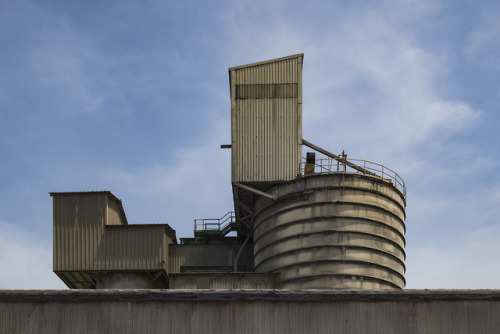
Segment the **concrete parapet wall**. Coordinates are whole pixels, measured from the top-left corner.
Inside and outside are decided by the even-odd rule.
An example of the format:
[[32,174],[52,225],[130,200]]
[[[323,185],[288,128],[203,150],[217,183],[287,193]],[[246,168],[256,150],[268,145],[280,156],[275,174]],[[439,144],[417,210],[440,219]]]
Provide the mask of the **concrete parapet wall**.
[[221,291],[199,290],[137,290],[133,291],[110,290],[16,291],[0,290],[0,333],[242,333],[403,333],[407,334],[418,333],[496,333],[500,327],[500,290],[475,290],[375,291],[318,290],[300,291],[260,290]]

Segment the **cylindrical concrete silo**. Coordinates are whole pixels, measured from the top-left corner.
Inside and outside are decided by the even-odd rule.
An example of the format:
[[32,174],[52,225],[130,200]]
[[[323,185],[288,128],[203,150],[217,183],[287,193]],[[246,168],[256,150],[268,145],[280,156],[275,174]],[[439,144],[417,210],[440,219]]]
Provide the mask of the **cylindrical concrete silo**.
[[405,194],[387,179],[354,173],[334,173],[330,174],[306,176],[277,186],[268,192],[277,198],[273,200],[263,197],[256,202],[256,213],[253,218],[254,258],[256,272],[269,273],[281,273],[278,288],[289,289],[327,288],[358,289],[385,289],[404,288],[405,232]]

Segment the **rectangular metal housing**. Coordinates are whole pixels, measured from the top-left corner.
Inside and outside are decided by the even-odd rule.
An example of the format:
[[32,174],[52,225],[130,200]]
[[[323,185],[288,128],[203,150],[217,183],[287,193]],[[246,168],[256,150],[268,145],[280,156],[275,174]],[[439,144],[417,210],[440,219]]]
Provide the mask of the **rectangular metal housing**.
[[292,180],[300,173],[302,126],[302,74],[303,54],[295,55],[247,65],[229,68],[231,100],[231,114],[232,182],[276,182]]
[[54,218],[53,225],[53,270],[70,288],[84,288],[95,287],[95,276],[103,273],[121,271],[157,272],[161,271],[167,274],[168,258],[168,245],[177,242],[174,230],[166,224],[134,225],[129,225],[126,218],[121,201],[109,191],[92,192],[52,193]]
[[[241,244],[222,244],[218,245],[210,244],[181,245],[171,244],[169,247],[169,266],[168,273],[199,272],[223,272],[232,271],[234,262],[237,255],[241,248]],[[253,271],[253,257],[251,244],[248,244],[243,251],[238,262],[238,267],[244,271]]]

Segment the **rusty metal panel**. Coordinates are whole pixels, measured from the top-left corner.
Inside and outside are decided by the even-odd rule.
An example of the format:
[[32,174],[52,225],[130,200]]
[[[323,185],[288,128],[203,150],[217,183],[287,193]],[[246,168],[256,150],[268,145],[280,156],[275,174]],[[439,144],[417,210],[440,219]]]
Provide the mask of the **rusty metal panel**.
[[[177,245],[171,244],[169,247],[169,262],[168,260],[169,273],[193,272],[200,271],[223,271],[232,270],[235,258],[242,245],[227,244],[217,245],[213,244],[203,245]],[[247,271],[252,271],[252,249],[249,243],[245,248],[240,257],[238,263],[238,268],[243,268]]]
[[301,75],[303,54],[271,60],[265,62],[230,68],[231,111],[232,123],[232,182],[267,182],[286,181],[296,178],[300,171],[301,151],[301,114],[302,92]]

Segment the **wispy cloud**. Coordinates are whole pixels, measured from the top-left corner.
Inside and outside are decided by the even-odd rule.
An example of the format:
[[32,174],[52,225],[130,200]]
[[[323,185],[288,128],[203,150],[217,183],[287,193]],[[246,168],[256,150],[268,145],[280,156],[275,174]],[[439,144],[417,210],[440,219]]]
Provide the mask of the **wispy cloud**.
[[217,218],[233,210],[230,180],[230,150],[220,150],[220,144],[227,143],[227,135],[230,131],[230,123],[228,119],[214,118],[206,127],[203,143],[190,147],[181,146],[174,151],[168,162],[131,170],[125,169],[106,172],[102,177],[111,186],[113,190],[123,201],[126,213],[131,223],[168,223],[177,230],[178,237],[193,237],[193,219],[198,218]]
[[480,111],[463,101],[442,95],[443,87],[448,79],[447,54],[427,51],[419,42],[419,38],[410,27],[439,13],[439,5],[431,2],[409,2],[403,5],[390,1],[358,10],[344,8],[341,15],[336,9],[343,6],[336,4],[322,9],[330,15],[322,15],[318,11],[318,22],[322,27],[304,25],[286,16],[295,14],[283,5],[271,18],[263,14],[249,18],[245,15],[251,6],[243,8],[236,4],[227,19],[231,33],[228,50],[230,58],[253,61],[305,51],[304,78],[304,135],[324,144],[340,150],[346,145],[357,154],[388,155],[414,148],[438,134],[451,134],[474,122],[480,115]]
[[[351,149],[371,156],[392,154],[414,149],[437,134],[452,133],[473,122],[478,116],[480,112],[474,109],[464,101],[457,101],[441,96],[439,86],[445,83],[446,75],[443,70],[446,59],[444,55],[435,55],[427,52],[396,26],[383,22],[383,17],[366,17],[364,22],[355,25],[347,23],[348,27],[322,41],[321,61],[332,64],[328,71],[332,76],[325,76],[322,68],[318,66],[309,81],[310,87],[312,123],[306,125],[316,130],[315,135],[322,134],[325,142],[349,143]],[[335,74],[338,70],[344,80],[338,81]],[[326,87],[318,92],[313,91],[315,86]],[[328,131],[328,123],[334,126]]]
[[96,86],[99,82],[99,66],[103,62],[97,62],[93,42],[91,37],[77,28],[67,17],[51,10],[50,6],[46,6],[30,1],[21,1],[16,4],[8,4],[3,8],[2,23],[3,27],[0,42],[8,44],[7,50],[2,56],[8,67],[2,67],[0,71],[9,71],[9,67],[17,69],[8,73],[8,82],[0,79],[0,85],[8,83],[0,94],[0,102],[5,104],[4,108],[14,104],[18,107],[28,105],[32,110],[49,114],[56,112],[65,113],[92,112],[99,109],[104,95]]
[[[500,255],[500,246],[498,242],[500,235],[500,225],[484,227],[470,234],[456,238],[451,242],[446,242],[442,244],[426,244],[422,246],[412,247],[407,260],[412,265],[407,267],[408,287],[421,289],[426,288],[465,289],[498,289],[498,274],[500,270],[500,263],[496,260]],[[442,239],[446,239],[446,235],[442,235]]]
[[27,230],[22,228],[14,228],[13,225],[5,222],[0,222],[0,266],[2,269],[0,272],[0,289],[62,289],[66,287],[52,271],[52,246],[47,240],[42,240],[38,237]]

